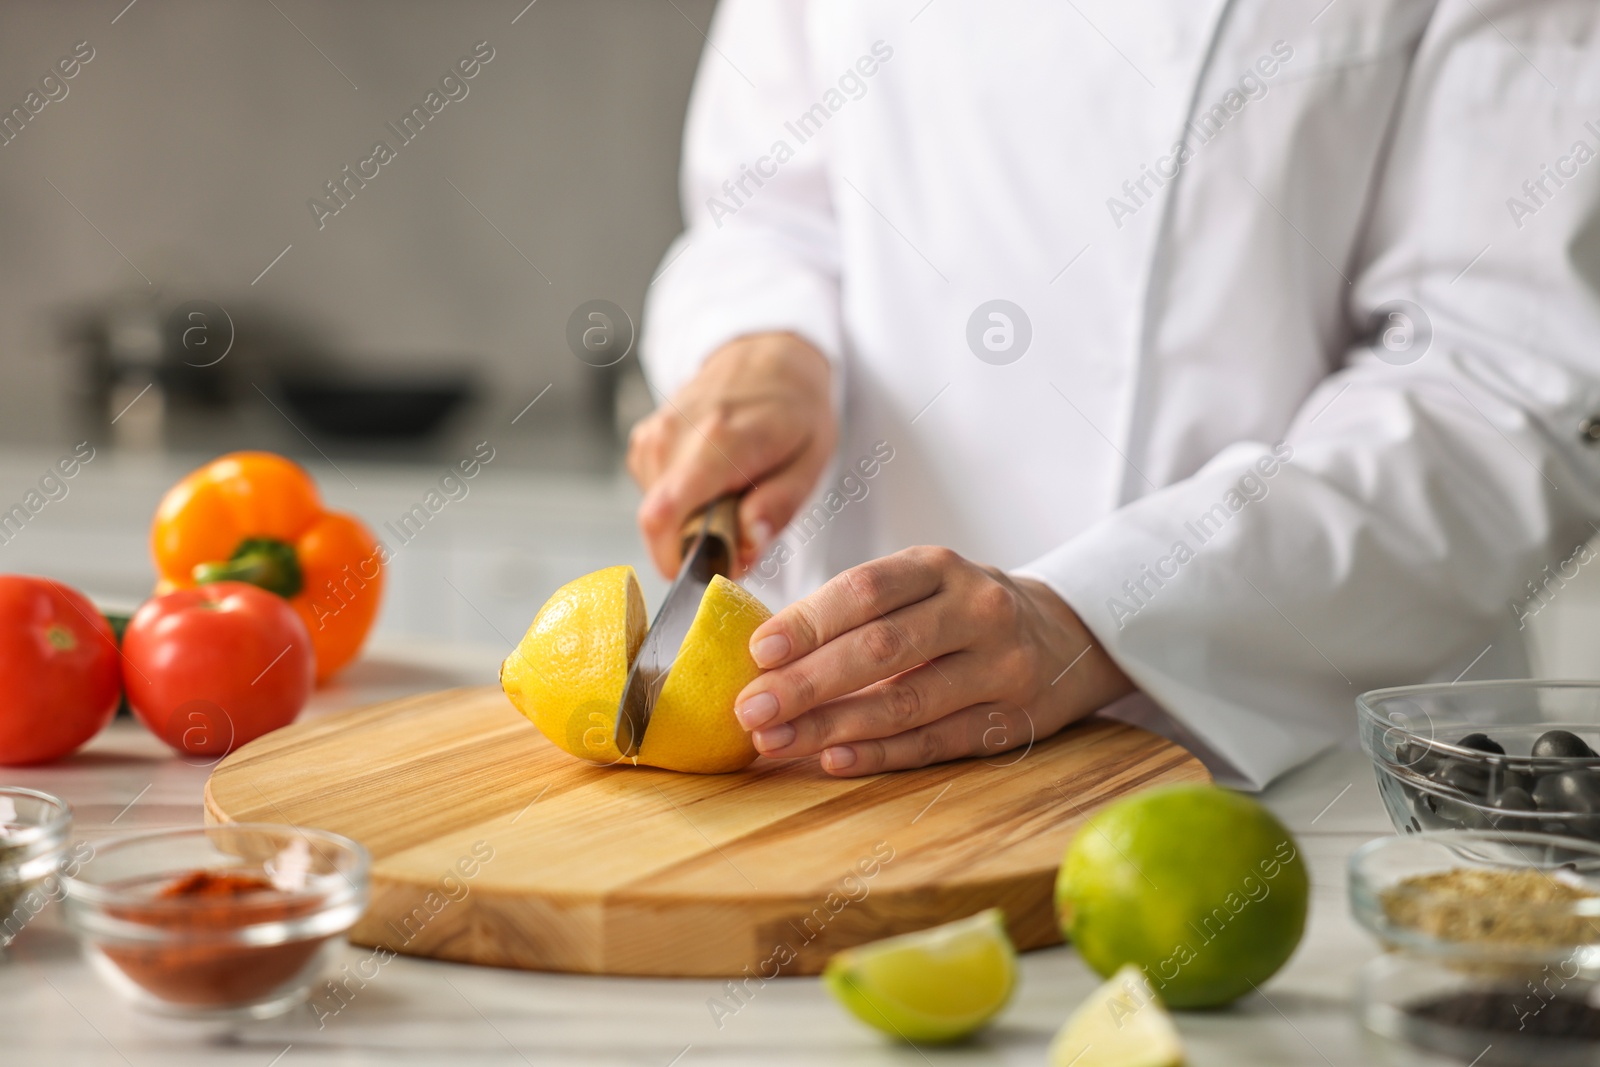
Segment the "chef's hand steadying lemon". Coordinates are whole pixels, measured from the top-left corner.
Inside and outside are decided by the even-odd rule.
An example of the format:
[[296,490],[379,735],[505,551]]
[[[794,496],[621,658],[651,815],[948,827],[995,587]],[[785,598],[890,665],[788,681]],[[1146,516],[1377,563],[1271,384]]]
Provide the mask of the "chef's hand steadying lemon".
[[656,565],[666,576],[674,577],[680,563],[679,531],[690,514],[728,492],[744,493],[739,509],[740,543],[735,574],[747,569],[791,518],[815,487],[836,445],[837,423],[829,397],[830,365],[819,351],[793,333],[763,333],[736,339],[709,356],[694,379],[631,430],[627,460],[629,471],[645,494],[638,513],[639,524]]
[[855,776],[1001,752],[1031,744],[1131,691],[1134,687],[1065,602],[1044,584],[973,563],[946,548],[916,547],[851,568],[762,624],[750,637],[751,655],[767,671],[744,688],[734,707],[760,753],[777,759],[821,754],[821,766],[834,775]]

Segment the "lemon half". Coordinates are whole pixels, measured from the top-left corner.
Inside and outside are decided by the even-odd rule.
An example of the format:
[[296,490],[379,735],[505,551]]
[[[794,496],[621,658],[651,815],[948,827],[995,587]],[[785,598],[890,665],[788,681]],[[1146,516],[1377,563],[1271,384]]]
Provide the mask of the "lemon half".
[[745,768],[757,755],[748,735],[733,716],[734,697],[761,672],[747,651],[751,633],[772,615],[757,598],[726,578],[715,576],[706,590],[656,702],[636,760],[623,756],[616,745],[615,718],[628,673],[649,626],[636,573],[627,565],[599,570],[563,585],[540,609],[522,640],[501,665],[500,682],[510,701],[555,745],[580,758],[600,762],[633,762],[690,773],[722,773]]

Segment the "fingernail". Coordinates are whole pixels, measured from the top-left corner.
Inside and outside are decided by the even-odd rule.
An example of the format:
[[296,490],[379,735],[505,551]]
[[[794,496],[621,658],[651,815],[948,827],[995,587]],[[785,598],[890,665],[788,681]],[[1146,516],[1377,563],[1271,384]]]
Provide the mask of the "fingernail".
[[757,520],[751,527],[750,532],[754,548],[757,554],[761,553],[772,542],[773,532],[772,525],[765,520]]
[[795,728],[790,724],[784,723],[765,729],[756,731],[752,736],[753,743],[758,750],[766,752],[783,748],[794,742],[796,734]]
[[763,725],[777,715],[779,708],[778,701],[771,692],[761,692],[738,704],[735,710],[735,715],[740,724],[747,730],[753,730]]
[[787,637],[781,634],[772,634],[755,642],[751,647],[751,655],[759,667],[766,668],[781,662],[790,652],[790,643]]
[[853,748],[846,746],[836,746],[824,750],[821,756],[821,762],[824,769],[830,771],[844,770],[853,766],[857,762],[857,757]]

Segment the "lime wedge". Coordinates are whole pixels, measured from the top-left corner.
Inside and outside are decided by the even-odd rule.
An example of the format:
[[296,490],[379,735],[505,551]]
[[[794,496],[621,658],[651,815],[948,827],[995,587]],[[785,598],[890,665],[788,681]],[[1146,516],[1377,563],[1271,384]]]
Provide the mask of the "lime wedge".
[[1138,967],[1128,963],[1093,992],[1067,1020],[1051,1045],[1049,1056],[1050,1067],[1178,1067],[1184,1059],[1179,1037],[1168,1013]]
[[996,908],[938,927],[883,940],[839,952],[829,962],[822,976],[824,984],[849,1011],[866,1023],[890,1035],[915,1043],[940,1043],[958,1040],[983,1026],[1007,1005],[1017,981],[1016,952],[1006,933],[1003,913]]

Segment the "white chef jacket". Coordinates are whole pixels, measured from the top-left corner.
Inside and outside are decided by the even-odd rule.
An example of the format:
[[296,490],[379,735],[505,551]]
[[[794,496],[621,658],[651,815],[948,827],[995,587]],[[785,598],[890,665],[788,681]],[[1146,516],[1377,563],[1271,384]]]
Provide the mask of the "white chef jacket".
[[722,0],[687,118],[682,186],[687,230],[666,255],[648,298],[643,349],[654,387],[671,394],[719,344],[753,331],[792,330],[812,341],[835,366],[842,427],[835,465],[750,584],[776,606],[850,565],[915,544],[937,544],[1050,584],[1177,732],[1254,787],[1354,732],[1353,697],[1374,686],[1525,671],[1518,631],[1536,581],[1593,533],[1600,510],[1600,455],[1585,421],[1600,410],[1600,6],[1589,0]]

